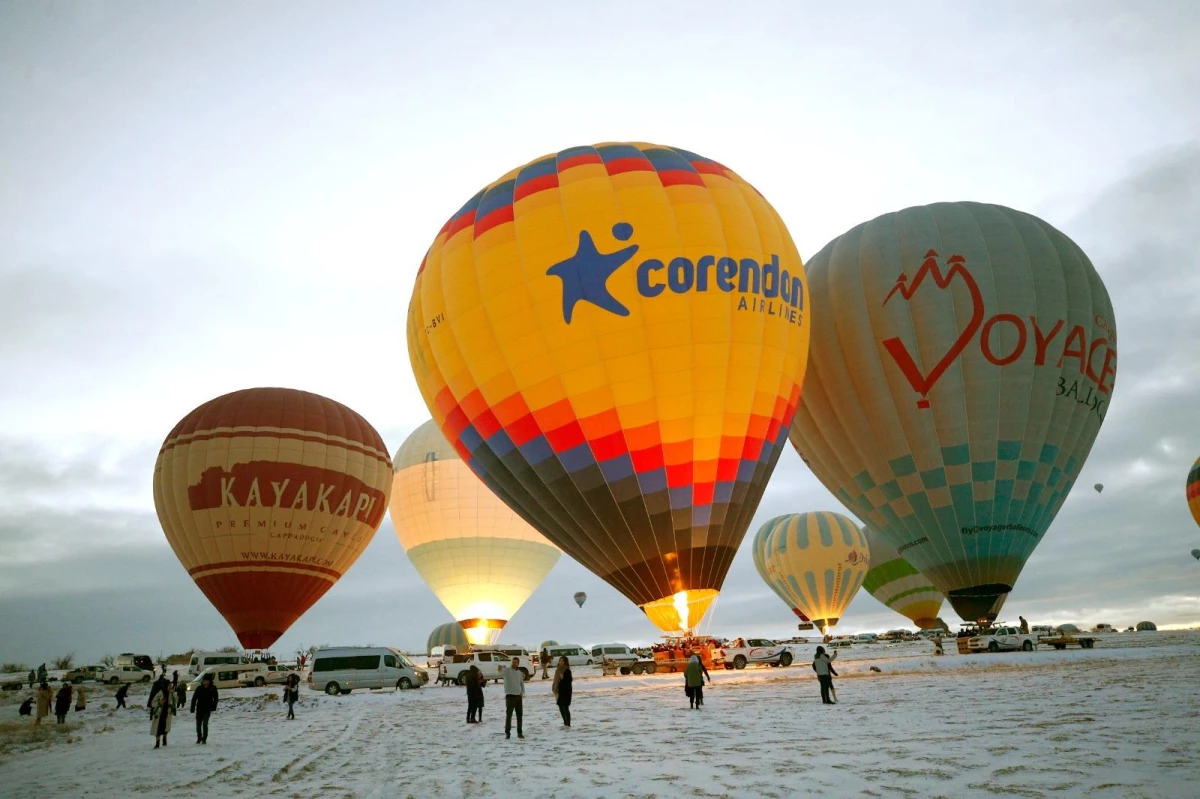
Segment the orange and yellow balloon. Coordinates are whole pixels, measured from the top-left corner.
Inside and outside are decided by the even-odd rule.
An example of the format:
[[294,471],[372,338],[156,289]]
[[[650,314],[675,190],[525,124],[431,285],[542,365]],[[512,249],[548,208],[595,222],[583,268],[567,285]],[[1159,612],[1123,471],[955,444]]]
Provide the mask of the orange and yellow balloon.
[[395,474],[390,502],[391,516],[398,538],[414,567],[462,627],[473,645],[493,644],[502,629],[547,576],[562,553],[495,496],[461,460],[431,420],[417,428],[401,446],[394,460]]
[[683,149],[640,143],[611,143],[573,148],[537,159],[504,175],[476,194],[443,226],[421,264],[409,309],[407,341],[416,378],[434,419],[464,460],[495,493],[560,548],[631,599],[664,631],[692,629],[717,595],[775,464],[800,395],[807,359],[809,312],[803,266],[785,225],[763,197],[728,167]]
[[246,649],[269,647],[346,572],[370,542],[386,511],[392,478],[391,460],[379,434],[364,418],[342,404],[315,394],[285,388],[255,388],[234,392],[204,403],[182,419],[163,442],[154,470],[154,497],[159,520],[170,545],[194,581],[231,626]]

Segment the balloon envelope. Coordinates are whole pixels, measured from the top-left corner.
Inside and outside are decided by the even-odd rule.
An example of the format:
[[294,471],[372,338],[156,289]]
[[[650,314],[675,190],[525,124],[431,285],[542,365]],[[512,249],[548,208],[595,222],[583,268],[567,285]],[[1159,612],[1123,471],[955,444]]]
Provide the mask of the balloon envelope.
[[453,646],[458,652],[465,652],[470,650],[471,646],[464,629],[457,621],[437,626],[430,634],[427,641],[427,654],[431,654],[434,648],[440,646]]
[[1195,559],[1200,560],[1200,549],[1194,549],[1190,551],[1192,555]]
[[1189,508],[1196,523],[1200,526],[1200,458],[1193,465],[1189,472],[1186,485],[1186,496]]
[[886,606],[911,620],[922,629],[932,629],[938,625],[938,617],[943,601],[941,592],[879,536],[867,527],[864,532],[869,545],[870,555],[870,568],[862,586],[876,599]]
[[391,460],[377,431],[352,409],[319,395],[285,388],[253,388],[226,394],[197,407],[177,424],[162,445],[154,470],[154,500],[160,523],[173,550],[194,581],[231,626],[246,649],[266,649],[340,578],[368,545],[384,516],[391,487]]
[[587,597],[586,593],[582,592],[578,592],[573,596],[574,600],[580,608],[583,606],[586,601]]
[[473,645],[492,644],[503,627],[542,582],[560,557],[561,552],[502,502],[470,471],[431,420],[417,428],[404,442],[395,456],[395,474],[391,499],[391,514],[398,538],[413,565],[438,598],[465,630]]
[[1065,235],[1033,216],[995,205],[943,203],[887,214],[853,229],[829,244],[807,264],[814,303],[818,308],[804,401],[792,426],[791,439],[802,457],[831,492],[943,592],[964,620],[993,619],[1076,480],[1108,409],[1117,371],[1115,323],[1106,288],[1084,253]]
[[809,322],[803,265],[783,222],[763,197],[730,169],[692,152],[647,144],[604,144],[564,150],[515,169],[476,194],[444,225],[420,266],[409,310],[408,339],[414,374],[435,420],[463,458],[501,498],[559,547],[636,603],[661,630],[692,628],[717,595],[771,473],[796,405],[805,370]]
[[756,536],[756,542],[760,541],[765,579],[777,594],[789,597],[788,605],[815,623],[823,633],[836,624],[862,584],[869,569],[870,553],[866,536],[850,519],[832,512],[811,512],[777,517],[765,523]]
[[1104,487],[1102,484],[1098,483],[1094,485],[1094,488],[1097,493],[1101,493]]

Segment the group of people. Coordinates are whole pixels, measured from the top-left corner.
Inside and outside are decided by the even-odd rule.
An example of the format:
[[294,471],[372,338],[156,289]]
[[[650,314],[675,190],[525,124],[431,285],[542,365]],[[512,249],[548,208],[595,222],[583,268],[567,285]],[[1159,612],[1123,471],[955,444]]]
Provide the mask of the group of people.
[[[147,705],[150,711],[150,730],[155,739],[154,749],[167,746],[174,716],[187,704],[187,683],[180,681],[177,670],[171,682],[166,679],[165,672],[153,683]],[[192,693],[190,708],[195,717],[197,744],[207,744],[210,717],[217,707],[219,695],[211,674],[204,674],[201,683]]]
[[[704,701],[703,689],[706,682],[711,683],[711,676],[698,654],[690,653],[684,671],[685,693],[689,700],[689,709],[699,709],[703,707]],[[831,664],[837,655],[836,651],[831,658],[823,646],[817,646],[812,667],[818,678],[823,704],[837,704],[836,692],[831,679],[838,674]]]
[[42,719],[49,715],[52,705],[58,724],[64,724],[71,709],[73,698],[75,702],[74,707],[76,712],[85,711],[87,703],[87,693],[83,686],[74,686],[68,682],[64,682],[56,693],[52,691],[47,681],[42,681],[35,695],[24,700],[18,709],[21,716],[33,715],[36,703],[35,725],[40,725]]
[[[520,660],[514,656],[509,668],[503,672],[503,682],[505,697],[505,736],[511,740],[512,724],[515,714],[518,738],[523,740],[523,701],[525,694],[525,677],[520,668]],[[570,707],[573,695],[573,676],[567,656],[560,656],[556,667],[551,688],[565,728],[571,728]],[[477,666],[472,665],[468,671],[465,684],[467,697],[467,723],[481,723],[484,704],[484,686],[487,681]]]

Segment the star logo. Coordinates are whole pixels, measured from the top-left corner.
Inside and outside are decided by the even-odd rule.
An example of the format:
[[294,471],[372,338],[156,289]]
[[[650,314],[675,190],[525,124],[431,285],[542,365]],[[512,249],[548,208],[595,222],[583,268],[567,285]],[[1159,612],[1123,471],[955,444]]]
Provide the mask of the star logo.
[[[580,301],[585,301],[619,316],[628,316],[630,311],[609,292],[606,282],[613,273],[630,260],[639,249],[638,245],[631,245],[615,252],[605,254],[598,251],[590,233],[581,229],[576,253],[569,258],[553,265],[547,271],[547,275],[559,277],[563,283],[563,316],[566,323],[571,323],[575,305]],[[618,241],[626,241],[632,236],[633,228],[629,223],[621,222],[613,225],[612,234]]]

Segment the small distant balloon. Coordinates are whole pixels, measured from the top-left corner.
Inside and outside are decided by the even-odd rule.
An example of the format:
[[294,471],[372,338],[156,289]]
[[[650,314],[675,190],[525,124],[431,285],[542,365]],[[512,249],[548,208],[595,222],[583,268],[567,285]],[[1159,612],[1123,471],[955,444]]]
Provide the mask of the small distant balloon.
[[574,594],[574,600],[581,609],[585,602],[586,602],[587,596],[585,592],[578,592]]
[[1195,559],[1200,560],[1200,549],[1192,549],[1191,554]]
[[1104,485],[1098,483],[1094,485],[1094,488],[1097,493],[1101,493],[1103,491]]

